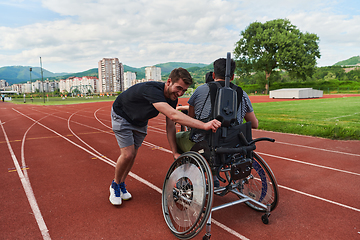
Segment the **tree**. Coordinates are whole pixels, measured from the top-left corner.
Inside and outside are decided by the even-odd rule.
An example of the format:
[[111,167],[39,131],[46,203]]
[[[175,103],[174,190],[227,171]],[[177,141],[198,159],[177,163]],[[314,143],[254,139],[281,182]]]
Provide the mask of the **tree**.
[[307,76],[312,76],[316,63],[316,58],[320,58],[320,53],[318,45],[319,37],[315,34],[307,33],[303,33],[299,30],[286,19],[277,19],[263,23],[255,22],[250,24],[241,34],[242,38],[236,43],[234,53],[237,64],[237,72],[241,74],[249,74],[254,72],[265,71],[266,89],[268,93],[270,76],[275,69],[287,70],[291,77],[297,77],[305,80]]

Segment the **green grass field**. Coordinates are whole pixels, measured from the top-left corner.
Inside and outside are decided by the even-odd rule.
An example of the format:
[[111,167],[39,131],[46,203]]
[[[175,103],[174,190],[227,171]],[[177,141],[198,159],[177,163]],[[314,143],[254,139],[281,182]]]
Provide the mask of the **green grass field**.
[[259,121],[259,128],[266,130],[278,132],[291,133],[321,137],[333,139],[352,140],[360,140],[360,97],[349,97],[345,98],[315,99],[309,100],[291,101],[264,103],[254,103],[253,105],[255,113]]
[[[259,121],[259,128],[265,130],[288,133],[293,133],[303,135],[315,136],[333,139],[350,140],[360,140],[360,97],[349,97],[345,98],[339,98],[317,99],[293,101],[274,102],[266,103],[253,103],[255,113]],[[49,98],[48,102],[46,98],[45,104],[43,99],[37,98],[32,101],[27,98],[24,104],[22,98],[14,98],[12,102],[20,104],[55,105],[74,104],[105,101],[114,101],[116,97],[111,95],[110,97],[78,98],[70,98],[65,99],[59,98]]]

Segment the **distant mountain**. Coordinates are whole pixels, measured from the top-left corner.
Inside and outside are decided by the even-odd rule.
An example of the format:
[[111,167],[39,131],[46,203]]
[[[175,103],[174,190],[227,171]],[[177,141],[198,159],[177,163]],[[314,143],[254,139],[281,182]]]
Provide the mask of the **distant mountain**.
[[[205,76],[207,72],[213,71],[213,64],[208,65],[202,64],[199,65],[186,68],[192,76],[194,84],[195,83],[205,83]],[[170,72],[169,72],[165,74],[162,74],[162,80],[164,80],[168,79]]]
[[[31,75],[31,80],[37,79],[41,78],[41,69],[40,67],[20,66],[9,66],[7,67],[1,67],[0,70],[0,79],[3,79],[7,81],[10,85],[16,83],[29,81],[30,79],[30,68],[32,68]],[[61,75],[68,74],[69,73],[53,73],[45,69],[43,69],[43,77],[46,78],[53,77]]]
[[333,65],[335,66],[352,66],[358,64],[360,64],[360,56],[356,56],[349,58],[349,59],[338,62]]
[[154,66],[162,68],[161,69],[162,76],[163,75],[170,73],[174,68],[178,68],[181,67],[187,69],[193,67],[197,67],[201,68],[207,66],[207,64],[197,63],[193,63],[175,62],[171,62],[167,63],[157,64]]
[[[30,80],[30,68],[32,68],[31,75],[31,80],[41,79],[41,67],[19,66],[9,66],[5,67],[0,67],[0,79],[4,79],[11,85],[17,83],[21,83],[26,82]],[[54,80],[65,79],[73,76],[77,77],[90,76],[94,76],[98,77],[98,68],[94,68],[86,71],[75,73],[53,73],[43,68],[43,78],[45,79]],[[207,66],[206,64],[196,63],[170,62],[166,63],[157,64],[154,66],[160,67],[163,75],[167,75],[175,68],[182,67],[187,69],[193,67],[197,68],[201,68]],[[137,79],[145,78],[145,67],[140,68],[136,68],[124,65],[124,72],[130,71],[135,73],[136,71]]]

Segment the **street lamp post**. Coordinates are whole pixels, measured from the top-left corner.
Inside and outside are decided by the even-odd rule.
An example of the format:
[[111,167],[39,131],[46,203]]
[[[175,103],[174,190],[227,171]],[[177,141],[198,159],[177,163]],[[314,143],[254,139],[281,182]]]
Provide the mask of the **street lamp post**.
[[43,72],[42,65],[41,56],[40,58],[41,72],[42,83],[43,89],[43,93],[44,105],[45,103],[45,94],[44,87]]
[[[31,76],[32,68],[29,69],[30,75],[30,85],[31,83]],[[26,95],[24,90],[24,103],[26,103],[26,98],[25,100]],[[26,90],[26,89],[25,88],[25,90]]]

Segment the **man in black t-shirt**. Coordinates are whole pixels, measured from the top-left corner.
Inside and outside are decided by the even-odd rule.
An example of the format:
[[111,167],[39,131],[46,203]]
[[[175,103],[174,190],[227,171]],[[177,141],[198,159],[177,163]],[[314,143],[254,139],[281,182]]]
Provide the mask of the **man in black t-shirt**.
[[130,171],[136,157],[138,149],[141,145],[147,133],[147,128],[148,120],[157,116],[161,111],[166,117],[166,129],[168,141],[174,157],[178,159],[179,155],[177,151],[175,122],[184,125],[199,129],[216,131],[221,125],[220,121],[215,120],[205,123],[188,116],[175,109],[179,97],[183,95],[192,83],[192,77],[186,69],[178,68],[171,72],[166,83],[152,81],[136,84],[125,91],[118,96],[113,105],[111,115],[112,123],[112,127],[119,145],[121,152],[115,168],[115,176],[110,187],[110,195],[109,200],[114,205],[121,205],[122,200],[127,200],[132,197],[125,187],[125,179]]

